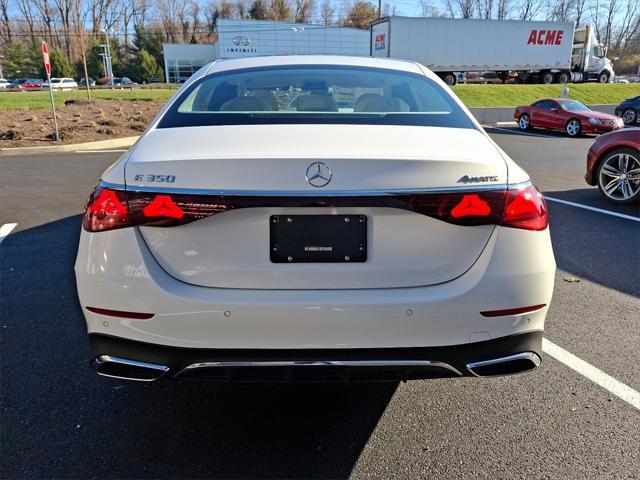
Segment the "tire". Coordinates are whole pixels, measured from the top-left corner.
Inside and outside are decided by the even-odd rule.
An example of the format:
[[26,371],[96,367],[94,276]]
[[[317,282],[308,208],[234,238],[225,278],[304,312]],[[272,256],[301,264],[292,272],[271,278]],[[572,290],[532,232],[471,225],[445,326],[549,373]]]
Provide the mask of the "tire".
[[518,120],[518,127],[522,130],[529,130],[532,128],[530,118],[528,114],[525,113],[521,115],[520,116]]
[[571,118],[567,123],[565,127],[565,131],[571,138],[575,138],[580,136],[582,131],[582,127],[580,121],[575,118]]
[[597,76],[597,82],[600,83],[608,83],[609,79],[609,72],[604,71]]
[[552,72],[546,71],[548,72],[543,72],[540,77],[540,83],[545,84],[553,84],[554,82],[554,76]]
[[449,86],[453,86],[456,85],[457,81],[457,76],[453,73],[447,73],[442,76],[443,81]]
[[603,197],[609,201],[619,204],[628,204],[640,201],[640,151],[629,148],[618,148],[607,153],[600,162],[597,169],[596,179],[599,191]]
[[570,80],[570,74],[567,72],[561,72],[557,74],[556,82],[560,84],[567,84]]
[[637,122],[638,118],[637,113],[634,109],[625,109],[622,114],[622,118],[625,125],[633,125]]

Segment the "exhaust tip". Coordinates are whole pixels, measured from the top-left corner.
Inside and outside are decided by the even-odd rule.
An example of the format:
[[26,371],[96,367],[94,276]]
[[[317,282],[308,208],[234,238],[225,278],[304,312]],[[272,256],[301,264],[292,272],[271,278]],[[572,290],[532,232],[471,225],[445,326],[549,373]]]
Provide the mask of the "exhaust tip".
[[467,370],[476,377],[488,377],[509,375],[526,372],[537,368],[541,363],[541,359],[539,355],[533,352],[524,352],[515,355],[477,362],[470,363],[466,365]]
[[137,381],[143,381],[147,382],[156,380],[160,378],[169,371],[169,367],[162,365],[138,361],[105,355],[99,355],[92,360],[92,365],[98,375],[113,378]]

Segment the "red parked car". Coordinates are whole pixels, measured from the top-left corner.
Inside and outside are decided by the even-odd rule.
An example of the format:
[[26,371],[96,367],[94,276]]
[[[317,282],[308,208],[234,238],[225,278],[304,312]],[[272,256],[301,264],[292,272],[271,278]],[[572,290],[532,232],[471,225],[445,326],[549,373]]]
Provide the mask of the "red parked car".
[[13,80],[10,85],[7,86],[6,89],[12,91],[37,91],[41,90],[41,86],[43,81],[38,79],[24,78],[18,78],[20,79]]
[[627,129],[598,137],[589,150],[587,157],[587,168],[585,179],[589,185],[597,185],[602,195],[608,200],[621,204],[636,202],[640,199],[640,129]]
[[620,129],[624,127],[623,121],[614,115],[594,111],[578,101],[569,99],[545,99],[534,102],[531,106],[520,106],[515,109],[514,116],[520,129],[525,130],[533,128],[542,128],[552,130],[563,130],[571,137],[576,137],[582,134],[600,134]]

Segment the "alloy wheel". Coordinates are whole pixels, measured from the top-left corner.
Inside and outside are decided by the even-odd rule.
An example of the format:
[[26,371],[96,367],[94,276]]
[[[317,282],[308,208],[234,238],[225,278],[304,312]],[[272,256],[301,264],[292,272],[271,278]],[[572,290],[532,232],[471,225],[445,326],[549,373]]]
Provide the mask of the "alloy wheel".
[[519,119],[518,124],[520,129],[525,130],[529,128],[530,122],[529,117],[526,115],[522,115]]
[[580,131],[581,127],[581,125],[579,121],[575,119],[571,119],[568,123],[566,127],[566,132],[567,132],[569,136],[573,137],[578,135]]
[[605,159],[599,171],[599,184],[604,195],[615,201],[622,202],[628,201],[638,194],[640,190],[640,155],[636,155],[623,151],[612,155]]
[[628,125],[633,124],[636,122],[637,116],[636,112],[632,109],[628,109],[623,112],[622,117],[624,124]]

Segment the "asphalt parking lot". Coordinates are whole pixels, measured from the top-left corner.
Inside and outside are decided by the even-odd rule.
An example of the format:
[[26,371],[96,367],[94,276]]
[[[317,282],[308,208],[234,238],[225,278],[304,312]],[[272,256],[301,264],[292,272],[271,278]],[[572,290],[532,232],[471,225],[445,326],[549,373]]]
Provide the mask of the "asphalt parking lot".
[[[640,213],[638,206],[618,207],[602,201],[596,189],[584,184],[585,154],[594,138],[569,139],[559,134],[524,134],[508,128],[489,130],[496,142],[527,170],[548,199],[552,237],[558,266],[554,299],[546,322],[547,354],[541,367],[533,373],[505,378],[419,381],[403,384],[341,385],[271,385],[221,386],[168,382],[144,384],[99,378],[90,369],[84,322],[76,297],[73,270],[83,202],[102,171],[118,157],[118,153],[74,153],[44,156],[0,157],[0,225],[17,224],[0,244],[1,409],[0,478],[471,478],[640,478],[640,318]],[[552,347],[560,347],[609,376],[603,377]]]

